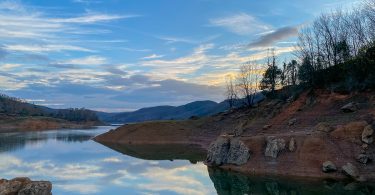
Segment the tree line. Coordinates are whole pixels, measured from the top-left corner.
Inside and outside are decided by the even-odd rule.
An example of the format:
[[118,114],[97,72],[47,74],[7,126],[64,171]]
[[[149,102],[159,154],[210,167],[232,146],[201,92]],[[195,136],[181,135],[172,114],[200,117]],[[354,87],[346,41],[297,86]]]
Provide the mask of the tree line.
[[57,109],[53,109],[37,105],[31,104],[21,99],[8,96],[4,94],[0,94],[0,114],[4,115],[13,116],[40,116],[57,118],[75,122],[99,121],[99,120],[95,112],[84,108]]
[[252,106],[255,94],[262,90],[270,94],[274,94],[276,89],[288,86],[298,86],[318,88],[325,88],[334,91],[343,91],[350,92],[356,90],[375,89],[375,0],[365,0],[355,9],[348,11],[344,11],[339,9],[330,13],[323,14],[317,18],[311,23],[300,28],[298,35],[298,40],[296,46],[295,59],[280,64],[274,49],[269,49],[267,56],[263,63],[255,62],[249,62],[240,66],[238,73],[234,76],[226,76],[226,97],[230,107],[233,107],[235,102],[239,100],[243,100],[247,106]]

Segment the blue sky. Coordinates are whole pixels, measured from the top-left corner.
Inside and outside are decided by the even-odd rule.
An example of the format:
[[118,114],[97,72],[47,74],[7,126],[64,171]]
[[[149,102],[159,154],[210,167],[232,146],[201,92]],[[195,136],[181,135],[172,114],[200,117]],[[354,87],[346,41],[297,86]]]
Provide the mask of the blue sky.
[[25,99],[35,103],[56,108],[81,107],[106,111],[124,111],[158,105],[179,105],[197,100],[208,100],[220,101],[224,99],[223,83],[225,75],[235,72],[239,66],[246,61],[255,60],[261,63],[267,53],[268,48],[275,48],[279,62],[292,58],[298,28],[311,22],[320,13],[338,8],[346,8],[359,1],[347,0],[320,0],[312,1],[290,0],[238,0],[234,1],[220,0],[99,0],[69,0],[63,1],[17,0],[8,0],[0,2],[0,92]]

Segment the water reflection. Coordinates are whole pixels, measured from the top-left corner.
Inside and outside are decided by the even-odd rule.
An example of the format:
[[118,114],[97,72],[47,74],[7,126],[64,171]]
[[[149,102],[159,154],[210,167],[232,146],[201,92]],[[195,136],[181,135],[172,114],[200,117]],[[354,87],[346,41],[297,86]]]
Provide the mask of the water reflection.
[[250,177],[235,173],[212,168],[208,168],[209,176],[214,184],[217,194],[222,195],[254,194],[285,195],[301,194],[306,195],[325,194],[329,195],[334,194],[340,194],[344,195],[348,194],[357,194],[366,195],[375,194],[375,186],[370,184],[364,184],[339,181],[313,181],[293,180],[282,178]]
[[143,144],[145,145],[123,144],[116,144],[102,143],[106,146],[123,154],[137,158],[147,160],[188,160],[192,163],[195,164],[204,160],[206,156],[206,150],[198,145],[169,144],[157,145],[149,145]]
[[38,132],[16,133],[0,133],[0,152],[3,152],[20,150],[28,145],[40,144],[49,140],[54,140],[66,142],[82,142],[87,141],[93,138],[96,134],[95,132],[91,132],[88,130],[83,130],[79,131],[75,130],[57,130],[53,131]]
[[53,184],[53,194],[68,194],[72,195],[91,194],[195,194],[199,195],[222,194],[359,194],[375,194],[374,187],[354,183],[330,182],[306,183],[276,179],[248,177],[207,167],[200,162],[205,158],[206,152],[199,147],[190,145],[158,145],[113,145],[106,147],[91,140],[94,136],[109,130],[112,127],[101,127],[95,130],[55,131],[26,133],[0,134],[0,176],[8,179],[22,176],[26,176],[36,180],[50,180]]

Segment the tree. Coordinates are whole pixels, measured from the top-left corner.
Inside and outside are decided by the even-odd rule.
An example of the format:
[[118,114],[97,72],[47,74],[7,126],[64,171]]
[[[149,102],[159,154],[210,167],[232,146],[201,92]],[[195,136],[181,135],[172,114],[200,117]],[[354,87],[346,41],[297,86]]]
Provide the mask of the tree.
[[313,85],[313,79],[314,69],[311,63],[311,61],[309,57],[307,55],[303,60],[301,66],[299,67],[298,74],[298,78],[301,82],[309,85]]
[[276,58],[275,53],[276,52],[272,51],[272,56],[270,57],[268,57],[267,62],[268,67],[263,76],[263,78],[261,81],[261,89],[267,89],[271,90],[272,93],[274,93],[276,86],[278,83],[281,77],[282,72],[280,68],[277,67],[276,62]]
[[239,74],[237,76],[237,85],[240,91],[243,95],[245,99],[248,106],[250,106],[253,104],[254,98],[255,95],[258,90],[259,85],[258,84],[260,76],[259,73],[260,73],[260,69],[259,65],[255,62],[254,61],[250,61],[240,66]]
[[237,99],[238,98],[237,93],[236,85],[235,85],[233,76],[231,75],[227,75],[225,79],[226,83],[226,97],[230,108],[232,109],[234,106],[235,102]]
[[287,77],[291,79],[289,79],[287,80],[291,82],[288,82],[288,85],[296,85],[297,79],[297,68],[298,64],[296,60],[292,60],[292,61],[288,63],[287,68]]

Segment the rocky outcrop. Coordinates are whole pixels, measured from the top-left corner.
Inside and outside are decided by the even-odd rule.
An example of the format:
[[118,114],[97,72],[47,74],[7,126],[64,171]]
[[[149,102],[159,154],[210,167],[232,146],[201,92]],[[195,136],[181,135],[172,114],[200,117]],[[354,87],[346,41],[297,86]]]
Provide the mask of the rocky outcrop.
[[215,165],[219,166],[224,164],[228,164],[241,165],[246,163],[250,157],[250,152],[246,145],[241,141],[237,138],[228,136],[220,136],[212,143],[210,145],[208,149],[208,152],[206,160],[206,164],[211,165]]
[[285,140],[281,138],[277,138],[273,136],[270,136],[266,138],[267,146],[266,144],[265,155],[267,157],[277,158],[279,152],[285,149],[285,144],[286,146]]
[[344,174],[352,178],[353,179],[354,179],[358,180],[360,177],[359,171],[353,164],[349,163],[348,163],[343,166],[342,165],[342,170]]
[[341,108],[342,111],[346,113],[354,112],[358,110],[358,106],[357,103],[353,102],[347,104],[342,107]]
[[292,126],[296,124],[297,123],[297,119],[295,118],[293,118],[288,121],[288,126]]
[[328,124],[323,122],[319,123],[314,127],[315,132],[316,131],[322,132],[329,133],[333,131],[335,129]]
[[362,133],[362,140],[364,143],[369,144],[373,143],[373,136],[374,130],[373,130],[371,125],[369,125],[365,127]]
[[25,178],[15,178],[11,180],[1,179],[0,182],[0,194],[3,195],[16,195],[14,194],[23,195],[52,195],[51,190],[52,192],[52,186],[51,182],[47,181],[32,181],[28,178],[24,177]]
[[333,172],[337,171],[337,168],[334,163],[330,161],[327,161],[323,163],[322,167],[322,171],[326,173]]
[[356,160],[361,163],[363,164],[367,164],[370,160],[371,161],[370,157],[368,155],[364,154],[361,154],[357,156]]
[[288,148],[290,152],[294,152],[296,149],[296,142],[294,138],[291,138],[289,142],[289,144]]

